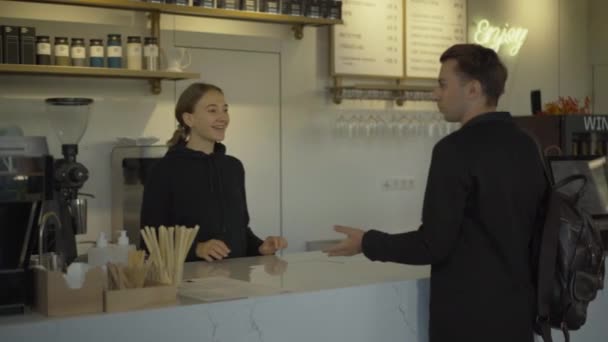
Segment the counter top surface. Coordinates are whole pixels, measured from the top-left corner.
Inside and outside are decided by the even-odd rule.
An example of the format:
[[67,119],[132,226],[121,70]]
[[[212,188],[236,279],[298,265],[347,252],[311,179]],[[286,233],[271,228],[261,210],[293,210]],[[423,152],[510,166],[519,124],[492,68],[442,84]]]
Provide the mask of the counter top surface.
[[[223,279],[227,278],[242,281],[268,289],[277,291],[260,291],[260,296],[282,293],[301,293],[337,289],[427,278],[430,276],[430,266],[413,266],[391,263],[372,262],[361,255],[350,257],[329,257],[319,251],[302,253],[288,254],[284,256],[266,256],[229,259],[213,262],[194,262],[186,263],[184,269],[184,280],[206,278]],[[69,318],[48,318],[37,313],[32,313],[24,315],[8,316],[0,317],[0,327],[11,325]],[[177,306],[200,304],[206,301],[180,296]],[[237,298],[257,297],[250,294]]]
[[430,277],[430,266],[414,266],[392,263],[371,262],[362,255],[351,257],[329,257],[320,252],[307,252],[277,256],[266,256],[232,259],[209,263],[205,262],[196,262],[186,263],[184,270],[184,279],[199,278],[219,276],[277,288],[292,292],[304,292],[367,285],[377,283],[410,280]]

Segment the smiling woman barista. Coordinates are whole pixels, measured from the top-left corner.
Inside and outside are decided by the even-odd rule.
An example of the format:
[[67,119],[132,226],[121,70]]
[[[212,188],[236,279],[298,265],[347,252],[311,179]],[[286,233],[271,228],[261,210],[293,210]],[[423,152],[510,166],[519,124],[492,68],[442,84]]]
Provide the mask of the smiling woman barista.
[[244,181],[245,177],[243,165],[237,158],[225,154],[226,148],[222,143],[230,120],[223,92],[219,87],[210,84],[194,83],[184,90],[177,102],[175,112],[178,127],[168,144],[170,148],[166,154],[152,169],[145,184],[141,214],[141,225],[153,227],[183,225],[188,227],[201,226],[198,234],[188,254],[187,261],[203,259],[209,261],[238,257],[265,255],[270,255],[287,246],[287,241],[283,237],[270,236],[263,241],[254,234],[249,226],[249,216],[247,207]]

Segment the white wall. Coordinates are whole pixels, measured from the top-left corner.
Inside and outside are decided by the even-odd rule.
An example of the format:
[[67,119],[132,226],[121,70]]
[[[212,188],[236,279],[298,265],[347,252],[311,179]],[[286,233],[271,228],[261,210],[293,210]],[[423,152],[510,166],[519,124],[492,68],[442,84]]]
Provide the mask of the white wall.
[[589,32],[589,38],[592,43],[589,47],[589,50],[592,64],[597,65],[604,65],[608,64],[608,40],[606,40],[606,34],[608,34],[608,20],[606,20],[606,13],[608,13],[608,2],[604,0],[589,0],[589,8],[588,12],[589,20],[588,24]]
[[589,38],[591,43],[589,47],[590,58],[593,66],[593,104],[595,112],[601,114],[608,114],[608,41],[606,37],[608,33],[608,22],[605,15],[608,11],[608,2],[603,0],[590,0],[589,9]]
[[558,80],[559,86],[559,94],[563,96],[572,96],[582,100],[586,96],[592,96],[592,74],[591,59],[589,53],[589,47],[592,40],[589,34],[589,24],[588,26],[590,4],[588,0],[560,0],[559,13],[559,26],[558,30],[559,38],[559,76]]
[[[295,40],[288,26],[239,22],[165,15],[162,21],[164,43],[173,42],[174,32],[209,32],[227,35],[225,50],[237,45],[237,49],[257,50],[231,35],[262,37],[279,46],[281,83],[281,124],[279,157],[281,178],[280,209],[283,233],[290,241],[290,251],[303,251],[305,241],[336,238],[330,227],[335,223],[382,229],[394,232],[417,228],[419,221],[422,198],[431,149],[437,138],[398,138],[354,139],[338,138],[333,131],[336,114],[362,108],[370,113],[393,109],[391,104],[369,101],[346,101],[340,106],[332,104],[327,92],[329,85],[328,28],[305,28],[303,41]],[[82,191],[94,192],[98,198],[91,203],[89,233],[82,239],[91,239],[100,231],[110,231],[109,155],[113,141],[119,136],[150,135],[167,138],[174,128],[172,113],[176,95],[174,82],[163,82],[163,94],[151,95],[144,81],[127,81],[0,76],[0,124],[13,123],[22,125],[28,135],[48,135],[53,154],[59,154],[59,144],[46,125],[41,99],[51,96],[69,95],[94,97],[97,101],[88,132],[83,137],[80,159],[91,171],[91,178]],[[506,61],[511,73],[506,95],[499,105],[517,115],[530,113],[529,90],[542,89],[544,102],[556,99],[558,95],[587,94],[591,85],[586,52],[582,52],[586,43],[586,1],[568,0],[503,0],[499,1],[469,0],[469,21],[484,17],[496,22],[507,21],[530,29],[528,40],[517,58]],[[121,33],[143,35],[144,15],[127,12],[8,2],[0,2],[0,22],[8,24],[35,25],[41,32],[74,36],[77,32],[87,37],[97,31],[106,34],[119,29]],[[382,179],[406,175],[416,180],[412,191],[385,192],[381,190]],[[398,110],[434,109],[434,105],[414,103]],[[64,24],[53,20],[59,13],[71,24]],[[225,78],[238,81],[240,74],[226,74]],[[244,159],[255,161],[254,156],[238,156]],[[575,15],[571,18],[564,15],[564,9]],[[251,197],[249,202],[266,200]],[[239,131],[233,130],[228,133],[237,136]],[[249,185],[257,180],[247,178]]]
[[603,65],[594,65],[593,68],[594,91],[593,98],[593,103],[594,113],[608,115],[608,63]]

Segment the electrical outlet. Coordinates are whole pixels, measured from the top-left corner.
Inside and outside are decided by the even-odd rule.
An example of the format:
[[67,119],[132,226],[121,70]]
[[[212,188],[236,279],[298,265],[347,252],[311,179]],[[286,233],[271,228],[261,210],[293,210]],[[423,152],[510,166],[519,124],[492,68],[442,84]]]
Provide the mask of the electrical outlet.
[[409,177],[407,178],[400,179],[400,187],[399,189],[403,191],[409,191],[414,189],[415,182],[413,178]]
[[382,180],[381,186],[383,191],[409,191],[414,189],[415,184],[415,180],[411,177],[390,177]]

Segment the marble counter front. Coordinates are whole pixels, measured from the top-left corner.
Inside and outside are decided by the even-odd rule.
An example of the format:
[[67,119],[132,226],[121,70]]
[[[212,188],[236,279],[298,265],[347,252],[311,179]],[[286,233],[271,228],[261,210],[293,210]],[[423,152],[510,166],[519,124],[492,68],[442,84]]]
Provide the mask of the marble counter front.
[[[190,263],[185,266],[184,278],[234,279],[277,291],[275,295],[264,295],[213,302],[205,302],[188,297],[181,297],[177,305],[163,308],[117,313],[61,318],[49,318],[36,314],[22,316],[0,317],[0,341],[29,341],[37,339],[45,341],[144,341],[148,342],[209,341],[303,341],[346,341],[350,342],[391,341],[427,342],[428,338],[429,268],[387,263],[373,263],[361,256],[350,258],[329,258],[318,252],[291,255],[235,259],[212,263]],[[573,333],[573,342],[603,342],[608,334],[608,327],[604,322],[608,314],[608,295],[603,292],[590,306],[588,322],[582,331]],[[555,331],[556,342],[562,340]]]
[[16,341],[41,339],[45,341],[144,341],[148,342],[185,341],[374,341],[425,341],[427,328],[428,286],[429,268],[385,263],[373,263],[361,256],[349,258],[330,258],[319,252],[289,254],[283,257],[271,256],[234,259],[211,263],[199,262],[185,264],[184,278],[226,277],[282,291],[279,295],[261,296],[214,302],[206,302],[181,296],[176,306],[138,311],[60,318],[48,318],[34,313],[24,316],[0,317],[0,341]]

